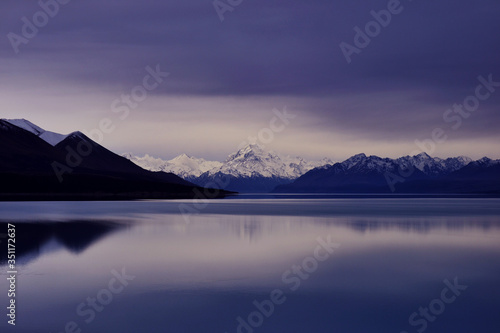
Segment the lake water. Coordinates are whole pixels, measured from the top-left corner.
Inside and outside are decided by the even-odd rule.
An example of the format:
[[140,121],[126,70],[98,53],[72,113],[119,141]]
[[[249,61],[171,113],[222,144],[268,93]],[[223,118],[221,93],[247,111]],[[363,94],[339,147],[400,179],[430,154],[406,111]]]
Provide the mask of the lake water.
[[238,197],[201,203],[189,201],[75,202],[26,202],[0,203],[0,233],[6,233],[8,222],[16,226],[17,277],[16,294],[16,327],[7,324],[8,291],[5,238],[1,238],[0,332],[218,332],[223,333],[278,332],[294,333],[355,332],[500,332],[500,200],[484,198],[341,198],[310,196],[252,197]]

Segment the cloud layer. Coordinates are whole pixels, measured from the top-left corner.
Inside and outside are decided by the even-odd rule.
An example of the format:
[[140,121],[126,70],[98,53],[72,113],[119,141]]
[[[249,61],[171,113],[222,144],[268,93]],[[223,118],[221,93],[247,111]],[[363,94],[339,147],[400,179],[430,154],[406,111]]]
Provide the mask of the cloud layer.
[[[270,147],[296,154],[343,158],[361,151],[391,156],[409,153],[415,148],[414,140],[428,139],[437,126],[448,132],[448,140],[438,146],[435,153],[444,156],[460,154],[475,156],[483,154],[498,158],[500,88],[454,131],[443,120],[443,114],[456,103],[462,103],[478,84],[477,77],[492,74],[495,81],[500,81],[500,3],[494,0],[462,1],[402,1],[399,6],[404,9],[385,27],[348,64],[339,46],[342,41],[354,45],[355,26],[362,28],[374,18],[370,12],[386,9],[389,1],[282,1],[244,0],[220,19],[211,1],[122,1],[73,0],[59,7],[58,11],[27,43],[19,44],[17,55],[7,34],[12,33],[22,36],[23,16],[31,22],[41,9],[39,2],[6,0],[0,4],[0,107],[3,117],[21,117],[28,118],[51,130],[67,131],[95,127],[103,117],[113,118],[118,127],[104,141],[109,148],[155,154],[166,157],[185,151],[207,157],[223,157],[247,137],[264,128],[272,117],[272,109],[286,107],[298,116],[285,131],[276,136]],[[113,101],[142,83],[146,67],[157,65],[171,75],[122,121],[111,110]],[[43,0],[48,5],[56,2]]]

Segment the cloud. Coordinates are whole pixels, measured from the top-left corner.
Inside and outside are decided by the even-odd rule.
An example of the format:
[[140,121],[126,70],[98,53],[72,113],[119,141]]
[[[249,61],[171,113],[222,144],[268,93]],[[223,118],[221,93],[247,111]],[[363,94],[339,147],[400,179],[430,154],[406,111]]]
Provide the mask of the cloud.
[[[355,25],[362,27],[372,18],[369,11],[387,8],[387,1],[334,2],[322,0],[312,2],[245,0],[221,23],[211,2],[203,0],[181,1],[74,1],[60,7],[59,13],[15,54],[7,38],[0,40],[0,106],[5,113],[15,113],[28,118],[37,118],[60,129],[83,124],[89,126],[108,114],[111,101],[133,87],[142,79],[145,66],[158,64],[172,75],[152,94],[155,98],[140,106],[140,118],[131,118],[128,128],[187,116],[190,128],[229,128],[243,128],[250,122],[254,131],[264,120],[260,115],[253,119],[245,116],[252,113],[263,115],[274,107],[286,106],[302,115],[293,130],[297,137],[307,138],[310,131],[324,133],[325,137],[350,140],[342,146],[347,155],[350,142],[354,154],[359,140],[375,141],[398,150],[401,143],[425,137],[434,128],[442,125],[442,112],[472,93],[478,76],[491,74],[500,81],[500,34],[500,4],[494,0],[462,1],[402,1],[405,10],[391,21],[360,55],[353,55],[353,63],[347,64],[338,44],[343,41],[353,43]],[[482,105],[480,111],[469,118],[449,140],[482,140],[498,142],[500,94],[496,94]],[[5,36],[10,32],[20,33],[23,15],[30,19],[40,8],[38,3],[8,0],[0,3],[0,32]],[[201,145],[213,155],[221,155],[216,149],[229,149],[229,142],[238,140],[237,133],[218,131],[220,136],[210,138],[212,145]],[[113,145],[147,151],[152,143],[147,139],[132,141],[116,134]],[[199,151],[194,142],[181,145],[183,149]],[[296,146],[320,145],[319,141],[311,140]],[[474,152],[470,145],[464,145],[464,150]]]

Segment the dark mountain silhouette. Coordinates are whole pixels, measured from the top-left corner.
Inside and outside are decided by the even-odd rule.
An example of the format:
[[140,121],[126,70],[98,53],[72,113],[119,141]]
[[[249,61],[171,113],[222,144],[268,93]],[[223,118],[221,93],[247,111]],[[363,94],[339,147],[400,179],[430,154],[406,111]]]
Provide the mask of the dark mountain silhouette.
[[13,125],[6,121],[0,119],[0,171],[4,173],[6,172],[27,173],[48,173],[52,172],[51,163],[56,160],[64,161],[64,154],[56,150],[49,144],[32,133]]
[[[59,199],[63,200],[82,199],[123,199],[146,198],[190,198],[205,190],[173,174],[161,172],[150,172],[139,167],[127,159],[112,152],[93,141],[80,132],[75,132],[69,135],[57,145],[53,146],[31,132],[16,126],[4,120],[0,120],[0,199],[6,200],[29,199]],[[229,192],[218,191],[215,196],[223,196]]]
[[[405,157],[397,159],[382,158],[375,156],[367,156],[363,154],[358,154],[343,162],[314,169],[300,177],[290,184],[277,186],[272,192],[279,193],[393,193],[441,193],[500,194],[500,161],[496,161],[486,158],[473,162],[465,161],[464,165],[456,164],[464,158],[442,160],[432,158],[426,154],[422,154],[412,157]],[[440,169],[427,167],[437,161],[444,165],[449,164],[452,166]],[[422,171],[416,167],[410,168],[408,162],[412,158],[414,163],[420,163]]]

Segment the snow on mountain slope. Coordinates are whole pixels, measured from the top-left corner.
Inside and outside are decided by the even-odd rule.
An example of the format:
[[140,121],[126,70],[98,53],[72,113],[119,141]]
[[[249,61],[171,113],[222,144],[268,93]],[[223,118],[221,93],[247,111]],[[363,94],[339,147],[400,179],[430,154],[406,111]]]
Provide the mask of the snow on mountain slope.
[[122,155],[142,167],[149,170],[171,172],[186,179],[191,179],[202,176],[209,177],[219,174],[225,174],[240,178],[260,177],[269,178],[277,177],[291,180],[297,178],[306,172],[316,167],[334,163],[330,160],[325,158],[324,160],[311,162],[299,157],[286,156],[264,150],[258,145],[249,145],[230,155],[224,162],[212,161],[207,161],[201,158],[196,158],[183,154],[171,160],[167,161],[147,155],[143,157],[139,157],[128,154]]
[[67,136],[68,135],[63,135],[61,134],[48,131],[46,131],[40,135],[39,136],[39,137],[53,146],[57,145],[60,142],[64,140]]
[[328,164],[334,164],[331,160],[325,159],[320,162],[309,162],[300,157],[296,157],[280,155],[272,151],[265,151],[258,145],[249,145],[230,155],[229,155],[225,162],[218,168],[210,170],[207,175],[211,176],[220,173],[237,177],[264,177],[268,178],[275,177],[289,179],[294,179],[299,177],[303,174],[317,166],[321,166],[321,163]]
[[194,177],[198,177],[202,174],[210,170],[221,166],[223,163],[216,161],[208,161],[202,158],[196,158],[183,154],[178,156],[173,159],[166,161],[160,158],[153,157],[147,154],[142,157],[135,156],[129,153],[121,155],[145,169],[152,171],[161,171],[173,173],[185,179],[191,179]]
[[451,158],[443,159],[436,157],[431,157],[425,153],[421,153],[414,156],[406,156],[399,158],[395,160],[398,164],[405,168],[410,165],[412,165],[419,170],[429,175],[437,175],[445,173],[449,173],[460,169],[470,163],[472,159],[468,157],[462,156]]
[[[335,163],[331,160],[326,158],[319,161],[308,161],[300,157],[281,155],[272,151],[267,151],[255,144],[246,146],[234,153],[229,155],[224,162],[208,161],[183,154],[169,161],[164,160],[146,155],[142,157],[137,157],[130,154],[122,155],[147,170],[170,172],[194,182],[197,177],[205,181],[221,175],[227,175],[237,178],[247,179],[254,178],[276,178],[288,180],[295,180],[309,171],[316,168],[327,168]],[[429,156],[425,152],[414,156],[406,156],[395,159],[369,156],[362,153],[353,156],[342,162],[336,164],[336,167],[351,173],[366,173],[374,171],[383,173],[389,170],[395,172],[399,169],[404,170],[413,167],[421,171],[426,175],[435,176],[447,174],[460,169],[473,161],[469,158],[462,156],[444,159]]]
[[38,136],[46,131],[36,125],[24,119],[1,119],[10,123],[15,126],[19,127],[28,131]]
[[481,166],[479,165],[490,167],[495,165],[500,164],[500,160],[499,159],[495,160],[493,160],[487,157],[484,157],[476,161],[474,161],[470,164],[473,164],[477,166]]
[[183,173],[181,172],[189,173],[193,176],[197,177],[203,173],[215,168],[219,167],[223,164],[218,161],[208,161],[202,158],[197,158],[184,154],[182,154],[169,161],[173,166],[170,171],[175,174],[178,172]]
[[432,157],[425,153],[421,153],[414,156],[406,156],[395,159],[383,158],[376,156],[367,156],[364,154],[357,154],[342,162],[339,164],[346,170],[351,170],[356,172],[365,171],[374,171],[383,172],[394,169],[407,170],[412,167],[413,167],[421,171],[425,174],[433,176],[447,174],[460,169],[472,162],[471,158],[462,156],[444,159],[436,157]]
[[13,125],[26,130],[38,136],[45,141],[53,146],[57,145],[57,144],[65,139],[68,135],[63,135],[58,133],[47,131],[32,123],[27,120],[23,119],[3,119]]

